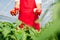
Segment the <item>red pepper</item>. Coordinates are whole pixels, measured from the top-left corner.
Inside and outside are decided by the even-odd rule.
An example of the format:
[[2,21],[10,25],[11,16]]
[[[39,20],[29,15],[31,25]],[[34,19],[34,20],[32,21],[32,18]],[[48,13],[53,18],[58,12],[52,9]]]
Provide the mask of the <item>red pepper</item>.
[[40,10],[36,10],[36,14],[39,15],[41,14],[42,10],[41,8]]
[[10,11],[10,13],[13,17],[14,14],[16,17],[17,11],[20,9],[15,7],[14,10]]
[[23,23],[18,27],[23,28],[24,26],[24,24]]

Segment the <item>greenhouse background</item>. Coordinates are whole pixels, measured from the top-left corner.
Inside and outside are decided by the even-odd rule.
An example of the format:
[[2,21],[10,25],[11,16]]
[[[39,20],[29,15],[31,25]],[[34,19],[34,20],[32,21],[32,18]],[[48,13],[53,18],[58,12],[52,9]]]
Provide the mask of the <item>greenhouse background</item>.
[[[17,16],[12,16],[9,14],[9,11],[14,7],[14,2],[16,2],[14,0],[0,0],[0,15],[7,16],[7,17],[10,17],[13,19],[12,21],[14,20],[17,19],[18,15]],[[45,23],[47,23],[48,21],[51,21],[51,13],[50,10],[44,15],[44,13],[46,9],[49,8],[52,3],[54,3],[54,0],[42,0],[42,9],[43,9],[43,11],[40,17],[40,20],[43,17],[42,21],[41,21],[41,26],[44,26]],[[1,19],[1,16],[0,16],[0,19]],[[8,20],[8,19],[6,18]],[[44,17],[43,16],[44,16]],[[4,19],[3,20],[4,20]]]

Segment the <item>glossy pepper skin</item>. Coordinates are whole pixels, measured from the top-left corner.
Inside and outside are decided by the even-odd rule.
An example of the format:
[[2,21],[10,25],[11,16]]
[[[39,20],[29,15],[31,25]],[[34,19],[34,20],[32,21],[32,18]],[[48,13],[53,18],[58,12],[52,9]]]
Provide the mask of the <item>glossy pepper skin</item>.
[[42,9],[40,8],[41,9],[34,8],[34,10],[33,10],[35,14],[40,16],[41,12],[42,14]]
[[40,10],[36,10],[36,14],[39,15],[41,14],[42,10],[41,8]]
[[23,23],[18,27],[23,28],[24,28],[24,24]]
[[10,13],[13,17],[14,14],[16,17],[17,11],[20,9],[15,7],[14,8],[14,9],[10,11]]

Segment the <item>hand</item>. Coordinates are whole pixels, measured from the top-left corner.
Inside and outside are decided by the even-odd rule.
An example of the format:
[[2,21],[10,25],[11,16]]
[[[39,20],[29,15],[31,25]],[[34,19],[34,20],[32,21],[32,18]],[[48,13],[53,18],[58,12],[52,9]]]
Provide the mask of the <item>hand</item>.
[[37,8],[34,8],[33,12],[36,13]]
[[18,12],[18,9],[15,8],[11,10],[10,13],[12,16],[16,16]]
[[42,9],[33,8],[35,9],[33,10],[36,15],[40,15],[42,11]]

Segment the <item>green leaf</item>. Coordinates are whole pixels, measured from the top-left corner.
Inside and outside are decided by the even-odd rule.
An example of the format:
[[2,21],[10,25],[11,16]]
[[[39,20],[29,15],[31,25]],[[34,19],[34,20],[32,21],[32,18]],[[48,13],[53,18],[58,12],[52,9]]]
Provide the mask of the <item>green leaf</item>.
[[21,39],[23,35],[23,31],[21,30],[15,30],[14,34],[15,34],[16,39],[19,40]]
[[9,34],[11,30],[10,29],[9,27],[5,27],[1,30],[4,30],[2,32],[4,36],[5,37]]
[[25,31],[22,36],[22,39],[20,40],[26,40],[26,36],[27,38]]

